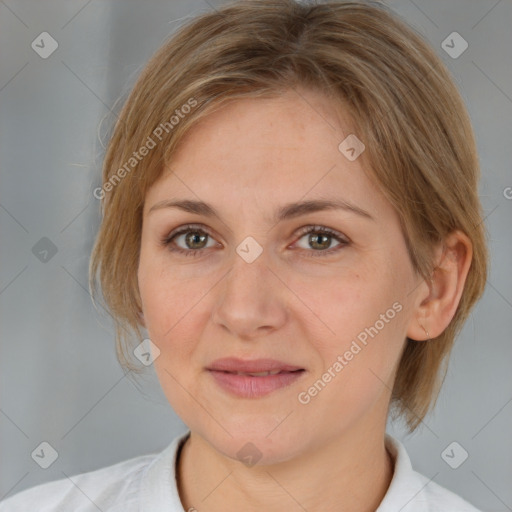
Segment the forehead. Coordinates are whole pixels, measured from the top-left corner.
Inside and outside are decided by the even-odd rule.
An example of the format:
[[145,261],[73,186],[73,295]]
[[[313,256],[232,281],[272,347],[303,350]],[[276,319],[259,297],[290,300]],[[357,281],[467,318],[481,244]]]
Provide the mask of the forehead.
[[325,157],[329,149],[337,156],[339,142],[352,131],[347,116],[336,115],[339,107],[335,109],[335,103],[318,92],[299,90],[290,90],[277,97],[236,99],[232,100],[204,118],[186,134],[174,156],[174,164],[190,158],[193,152],[203,154],[206,150],[217,159],[230,161],[236,158],[248,159],[257,155],[260,162],[266,160],[270,161],[267,168],[273,168],[277,165],[287,164],[289,160],[307,153],[312,159],[320,155]]
[[365,204],[365,209],[377,212],[386,203],[365,172],[360,159],[349,161],[337,147],[352,131],[349,119],[334,102],[317,92],[292,90],[276,98],[250,98],[231,101],[203,119],[186,134],[162,175],[148,193],[147,199],[154,202],[171,196],[201,199],[219,205],[224,202],[245,207],[250,203],[262,208],[269,205],[336,195],[348,200]]

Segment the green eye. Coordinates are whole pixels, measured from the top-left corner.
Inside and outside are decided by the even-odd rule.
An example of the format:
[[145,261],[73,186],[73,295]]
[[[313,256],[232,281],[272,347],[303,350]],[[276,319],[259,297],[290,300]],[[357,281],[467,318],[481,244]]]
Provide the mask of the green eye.
[[[186,256],[199,256],[207,247],[208,238],[212,238],[208,231],[196,225],[186,225],[172,232],[161,241],[162,245],[168,248],[171,252],[185,255]],[[311,256],[314,257],[330,255],[349,245],[350,241],[340,233],[329,228],[315,225],[316,226],[306,226],[300,229],[296,235],[300,238],[310,235],[308,242],[312,251],[307,248],[301,248],[307,253],[307,257]],[[176,245],[175,239],[185,234],[185,245],[200,245],[200,247],[190,247],[187,249]],[[329,248],[333,239],[340,243],[334,248]]]

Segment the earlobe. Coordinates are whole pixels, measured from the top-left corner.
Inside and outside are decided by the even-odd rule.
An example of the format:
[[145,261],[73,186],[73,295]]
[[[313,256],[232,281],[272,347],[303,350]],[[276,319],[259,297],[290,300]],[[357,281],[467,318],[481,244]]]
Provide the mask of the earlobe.
[[454,231],[446,237],[442,246],[438,247],[437,264],[431,277],[430,283],[428,283],[429,293],[427,297],[422,299],[419,295],[421,287],[418,292],[418,298],[420,302],[416,309],[407,333],[408,338],[420,341],[428,341],[437,337],[447,328],[454,316],[460,301],[471,263],[472,255],[472,244],[468,237],[460,231]]
[[428,342],[442,333],[440,332],[433,336],[431,335],[428,321],[428,317],[423,317],[421,321],[417,316],[415,322],[413,321],[407,332],[407,338],[413,341],[423,341]]
[[422,325],[421,326],[423,330],[424,330],[427,337],[427,340],[425,341],[431,341],[430,335],[427,329]]

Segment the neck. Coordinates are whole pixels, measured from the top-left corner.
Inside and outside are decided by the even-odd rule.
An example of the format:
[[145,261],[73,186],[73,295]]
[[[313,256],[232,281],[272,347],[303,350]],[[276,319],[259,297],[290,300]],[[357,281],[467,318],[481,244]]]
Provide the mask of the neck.
[[225,511],[227,503],[230,510],[281,512],[284,506],[315,512],[375,512],[386,493],[393,475],[393,462],[384,445],[385,424],[379,430],[344,432],[342,436],[328,440],[295,458],[276,464],[249,467],[220,453],[203,438],[192,432],[181,451],[177,467],[178,490],[185,510],[206,510],[210,512]]

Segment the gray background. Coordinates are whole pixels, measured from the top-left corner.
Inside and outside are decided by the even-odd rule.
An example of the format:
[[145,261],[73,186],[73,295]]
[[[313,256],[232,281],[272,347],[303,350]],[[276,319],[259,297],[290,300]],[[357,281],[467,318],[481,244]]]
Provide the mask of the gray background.
[[[116,362],[111,322],[94,310],[87,288],[88,260],[99,221],[99,204],[91,192],[99,183],[103,147],[117,99],[129,91],[142,67],[170,33],[189,16],[219,7],[223,2],[183,1],[68,1],[6,0],[0,2],[0,152],[1,185],[0,210],[1,240],[0,306],[1,310],[0,499],[35,485],[103,467],[131,457],[163,449],[185,426],[170,408],[151,367],[138,383],[131,381]],[[492,253],[491,275],[485,293],[457,341],[445,384],[436,409],[413,436],[406,436],[401,425],[389,425],[389,432],[403,440],[417,470],[487,511],[512,511],[512,394],[510,333],[512,312],[511,236],[510,225],[512,202],[504,192],[511,185],[512,79],[510,62],[512,6],[511,0],[429,0],[395,0],[387,2],[397,13],[426,36],[454,74],[475,126],[483,176],[480,189]],[[53,445],[60,457],[47,469],[39,468],[30,455],[43,440]],[[42,31],[48,31],[60,46],[48,59],[42,59],[30,46]],[[453,60],[440,46],[443,40],[455,30],[470,44],[461,56]],[[457,470],[448,466],[439,455],[454,440],[470,454]],[[36,257],[32,249],[44,236],[51,240],[58,251],[45,262]]]

